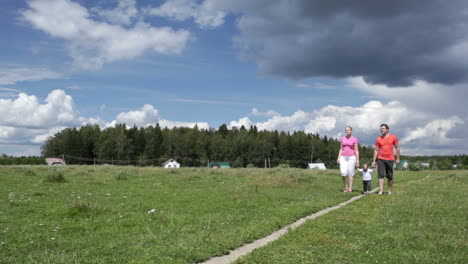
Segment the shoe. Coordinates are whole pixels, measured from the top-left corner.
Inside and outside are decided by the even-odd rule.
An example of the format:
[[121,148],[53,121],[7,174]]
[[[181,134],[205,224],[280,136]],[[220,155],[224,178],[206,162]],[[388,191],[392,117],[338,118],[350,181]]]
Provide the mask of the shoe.
[[379,190],[378,195],[382,195],[384,193],[380,191]]
[[388,195],[392,195],[392,192],[388,192]]
[[348,192],[348,189],[346,188],[342,191],[344,192]]

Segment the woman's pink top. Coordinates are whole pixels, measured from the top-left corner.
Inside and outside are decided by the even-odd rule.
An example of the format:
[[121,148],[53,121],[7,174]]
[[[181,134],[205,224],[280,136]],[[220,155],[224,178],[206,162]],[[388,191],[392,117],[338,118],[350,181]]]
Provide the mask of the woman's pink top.
[[358,139],[352,136],[349,138],[348,138],[345,136],[344,135],[341,139],[342,149],[341,155],[344,156],[355,156],[355,144],[358,144]]

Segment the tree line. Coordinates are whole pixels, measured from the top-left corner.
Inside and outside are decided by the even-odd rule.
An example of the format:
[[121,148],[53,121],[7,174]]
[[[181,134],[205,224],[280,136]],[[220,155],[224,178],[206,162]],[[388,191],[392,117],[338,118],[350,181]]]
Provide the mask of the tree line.
[[[118,124],[114,127],[110,127],[102,130],[96,125],[88,125],[78,128],[67,128],[49,138],[42,147],[42,156],[51,157],[65,155],[67,164],[89,164],[100,163],[150,166],[160,166],[165,161],[171,158],[175,159],[185,167],[204,167],[211,161],[230,162],[232,167],[265,167],[265,163],[270,167],[275,167],[280,165],[301,168],[306,168],[309,162],[323,162],[329,168],[337,168],[336,160],[340,145],[339,140],[300,131],[290,132],[266,131],[259,131],[255,125],[247,129],[243,126],[230,129],[224,124],[217,129],[204,129],[183,127],[167,128],[162,128],[158,125],[145,127],[128,127],[124,124]],[[361,160],[370,163],[372,158],[373,150],[370,146],[360,146]]]

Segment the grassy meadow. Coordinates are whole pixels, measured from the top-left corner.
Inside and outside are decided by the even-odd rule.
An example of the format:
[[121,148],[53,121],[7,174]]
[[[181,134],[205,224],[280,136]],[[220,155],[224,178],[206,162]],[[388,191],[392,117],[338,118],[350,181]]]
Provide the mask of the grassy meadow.
[[[168,169],[106,166],[69,166],[57,169],[43,166],[2,166],[0,172],[0,263],[193,263],[205,260],[212,256],[225,254],[230,250],[264,236],[302,217],[346,200],[361,193],[341,193],[341,180],[336,170],[323,171],[292,169],[235,169],[221,170],[200,168]],[[466,259],[466,172],[436,172],[428,179],[412,183],[408,182],[426,177],[427,172],[398,172],[394,196],[370,195],[345,207],[307,223],[269,246],[255,251],[238,263],[335,263],[402,262],[401,259],[446,260],[452,263]],[[360,178],[356,177],[355,189],[361,189]]]
[[[428,179],[405,184],[398,183],[395,187],[395,195],[379,195],[373,194],[305,224],[265,247],[256,250],[236,263],[269,263],[431,263],[468,263],[468,239],[467,235],[468,221],[468,171],[434,171]],[[397,173],[397,179],[413,173]]]

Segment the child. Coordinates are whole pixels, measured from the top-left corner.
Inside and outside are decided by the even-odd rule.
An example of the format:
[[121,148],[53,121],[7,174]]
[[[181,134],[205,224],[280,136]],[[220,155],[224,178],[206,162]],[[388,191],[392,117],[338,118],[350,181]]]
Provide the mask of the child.
[[368,164],[364,164],[362,169],[360,168],[357,169],[362,173],[363,179],[363,186],[364,194],[369,194],[371,191],[371,181],[372,177],[371,172],[372,174],[373,170],[368,168]]

